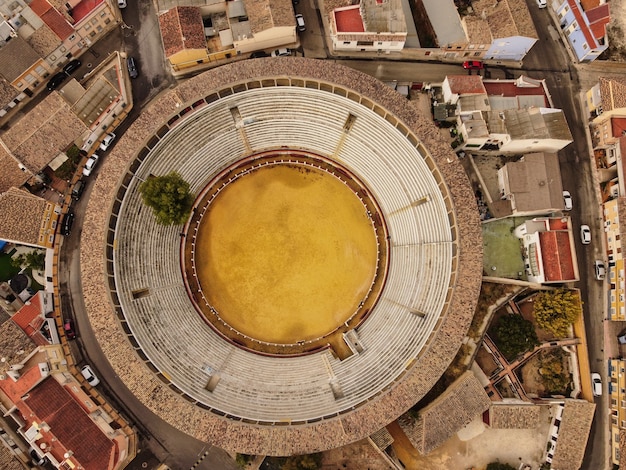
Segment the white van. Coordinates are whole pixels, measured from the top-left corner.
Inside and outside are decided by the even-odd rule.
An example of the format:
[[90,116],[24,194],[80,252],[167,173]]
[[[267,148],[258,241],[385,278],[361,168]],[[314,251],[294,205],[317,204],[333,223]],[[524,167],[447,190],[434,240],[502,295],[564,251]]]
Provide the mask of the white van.
[[299,32],[303,32],[306,31],[306,28],[304,19],[302,14],[296,14],[295,17],[297,25],[297,28]]

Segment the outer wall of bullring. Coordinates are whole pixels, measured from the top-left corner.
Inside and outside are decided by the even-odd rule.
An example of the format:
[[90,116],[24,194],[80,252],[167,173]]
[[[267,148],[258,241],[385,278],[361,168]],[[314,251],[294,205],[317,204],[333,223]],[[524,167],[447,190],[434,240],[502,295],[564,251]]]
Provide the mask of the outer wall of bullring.
[[[337,447],[366,437],[395,419],[422,398],[440,377],[456,354],[471,322],[480,289],[482,270],[482,244],[480,226],[473,193],[463,169],[447,144],[442,141],[429,116],[422,116],[411,103],[374,78],[329,62],[297,58],[278,58],[246,61],[212,70],[183,83],[155,99],[123,136],[104,162],[90,198],[81,235],[81,273],[86,310],[98,342],[116,373],[129,389],[151,410],[172,425],[196,438],[226,449],[248,454],[286,455],[319,451]],[[267,426],[226,419],[195,405],[176,393],[148,367],[137,351],[138,345],[131,342],[119,319],[124,317],[112,300],[111,290],[114,286],[109,262],[115,242],[109,230],[111,213],[119,208],[118,190],[128,172],[133,169],[138,153],[171,117],[213,91],[254,79],[277,78],[306,78],[333,83],[352,90],[390,112],[418,137],[429,152],[447,183],[455,214],[456,230],[454,245],[456,260],[453,267],[454,288],[447,299],[447,307],[424,352],[402,378],[382,393],[354,410],[336,417],[302,425]]]

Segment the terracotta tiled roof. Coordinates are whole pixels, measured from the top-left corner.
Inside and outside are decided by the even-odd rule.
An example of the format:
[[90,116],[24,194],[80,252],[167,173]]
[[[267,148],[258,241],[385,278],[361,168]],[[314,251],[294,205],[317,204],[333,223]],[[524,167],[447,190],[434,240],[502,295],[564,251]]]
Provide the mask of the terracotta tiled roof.
[[611,120],[612,137],[621,137],[626,135],[626,118],[622,117],[612,117]]
[[582,7],[582,9],[586,12],[600,5],[600,0],[581,0],[580,3]]
[[107,470],[114,451],[114,445],[88,416],[84,410],[72,397],[53,377],[49,376],[29,392],[27,397],[22,398],[24,403],[36,416],[40,421],[44,421],[50,427],[50,431],[66,449],[71,449],[75,458],[83,468],[91,470]]
[[17,312],[12,317],[12,321],[16,323],[37,345],[47,345],[48,343],[40,333],[40,329],[44,321],[44,316],[42,312],[42,303],[40,293],[34,296]]
[[106,0],[81,0],[78,4],[73,7],[72,12],[72,16],[77,24],[78,23],[95,9],[102,4]]
[[620,442],[619,443],[620,456],[619,463],[619,468],[626,468],[626,430],[622,429],[621,429],[619,433]]
[[419,417],[413,424],[400,423],[410,441],[421,454],[428,454],[449,439],[453,435],[473,420],[479,417],[490,407],[491,401],[478,380],[470,370],[460,377],[439,397],[429,405],[419,411]]
[[482,44],[487,45],[492,43],[493,37],[488,22],[478,15],[466,15],[462,20],[469,44]]
[[33,174],[29,170],[23,171],[19,168],[17,160],[0,145],[0,194],[7,191],[13,186],[18,187],[28,180]]
[[544,405],[526,404],[492,404],[490,411],[490,419],[491,427],[495,429],[538,429],[541,423],[540,418],[543,411],[547,411],[549,407]]
[[65,17],[46,0],[33,0],[30,5],[31,8],[52,31],[62,40],[64,40],[74,33],[74,29]]
[[72,112],[68,103],[58,93],[53,92],[37,105],[32,111],[25,115],[8,130],[0,136],[0,138],[17,159],[35,174],[43,168],[60,153],[64,151],[82,135],[89,128]]
[[[518,80],[487,80],[483,82],[484,87],[488,95],[492,96],[494,95],[507,97],[528,96],[542,96],[545,107],[551,107],[545,89],[540,81],[524,77],[522,83],[523,87],[517,84],[522,78],[521,76]],[[527,86],[535,82],[536,86]]]
[[493,40],[503,38],[515,36],[522,36],[537,39],[538,36],[526,4],[523,0],[503,0],[496,2],[489,0],[479,0],[471,3],[476,17],[485,19],[489,27]]
[[206,49],[206,42],[200,9],[196,7],[175,7],[160,15],[159,21],[165,52],[166,57],[170,57],[175,54],[183,50],[190,49]]
[[605,37],[606,33],[606,25],[610,22],[609,3],[605,3],[601,5],[589,10],[585,9],[585,13],[589,22],[591,30],[595,38],[600,40]]
[[544,272],[546,281],[571,281],[575,278],[569,233],[564,231],[551,231],[549,232],[543,232],[539,233]]
[[326,15],[328,15],[334,11],[335,9],[340,8],[351,6],[352,6],[352,4],[351,0],[327,0],[323,2]]
[[76,1],[69,2],[66,0],[48,0],[52,7],[58,11],[65,19],[69,24],[74,24],[74,20],[69,13],[68,5]]
[[582,464],[586,446],[595,410],[596,405],[582,400],[565,400],[565,403],[555,452],[550,469],[557,470],[564,470],[579,469]]
[[[38,367],[30,367],[20,370],[20,374],[16,381],[6,375],[4,379],[0,380],[0,388],[5,393],[12,403],[16,404],[30,389],[42,379],[41,372]],[[24,355],[23,355],[10,364],[21,364],[25,357]]]
[[477,75],[450,75],[445,77],[449,84],[452,93],[459,94],[486,94],[486,90],[481,77]]
[[31,46],[41,57],[45,57],[52,53],[62,42],[60,38],[45,24],[44,24],[33,33],[27,40]]
[[7,192],[0,194],[0,212],[2,215],[2,224],[0,224],[0,239],[24,243],[30,245],[39,245],[39,236],[46,203],[44,199],[22,190],[15,188],[10,188]]
[[21,463],[17,460],[15,456],[8,448],[3,445],[0,445],[0,467],[4,470],[25,470]]
[[583,13],[577,0],[567,0],[568,5],[569,5],[574,16],[579,26],[580,31],[584,34],[585,40],[591,49],[595,48],[597,43],[591,31],[583,17],[584,13]]
[[[0,374],[5,374],[10,366],[21,361],[37,347],[13,321],[6,321],[0,325],[0,357],[5,358],[5,361],[0,361]],[[14,382],[9,377],[8,382]]]
[[295,27],[295,20],[293,7],[290,0],[243,0],[250,24],[251,31],[254,34],[276,27],[286,26],[291,27]]
[[0,108],[4,108],[13,100],[18,96],[19,92],[0,74]]
[[358,5],[355,5],[348,9],[336,11],[334,13],[337,32],[364,32],[365,30],[362,18],[360,14],[360,9]]
[[626,107],[626,77],[621,77],[611,78],[599,77],[600,97],[603,110],[606,111]]
[[37,53],[25,40],[18,36],[12,39],[0,49],[0,75],[5,78],[8,82],[12,82],[22,75],[27,70],[42,59]]

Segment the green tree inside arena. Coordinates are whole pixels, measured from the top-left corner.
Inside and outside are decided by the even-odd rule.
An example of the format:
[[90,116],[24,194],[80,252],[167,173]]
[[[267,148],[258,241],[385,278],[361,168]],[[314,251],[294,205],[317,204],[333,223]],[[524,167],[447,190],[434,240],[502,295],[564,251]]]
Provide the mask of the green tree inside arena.
[[497,345],[500,350],[508,360],[512,360],[520,354],[530,350],[539,344],[532,322],[524,319],[521,315],[513,314],[501,317],[494,330],[497,340]]
[[308,454],[288,457],[286,461],[282,467],[282,470],[316,470],[320,468],[321,464],[322,457],[320,453],[316,454]]
[[184,180],[179,173],[174,171],[164,176],[152,177],[147,180],[140,185],[139,190],[143,201],[147,206],[151,207],[158,223],[162,225],[180,225],[186,222],[189,215],[193,204],[194,198],[189,189],[189,183]]
[[492,462],[487,465],[486,470],[516,470],[516,468],[508,464],[504,463],[496,462]]
[[570,325],[577,320],[581,313],[582,309],[582,303],[577,293],[573,291],[562,289],[551,291],[546,291],[542,292],[535,297],[534,306],[534,315],[538,326],[543,329],[553,334],[558,338],[563,338],[568,336]]

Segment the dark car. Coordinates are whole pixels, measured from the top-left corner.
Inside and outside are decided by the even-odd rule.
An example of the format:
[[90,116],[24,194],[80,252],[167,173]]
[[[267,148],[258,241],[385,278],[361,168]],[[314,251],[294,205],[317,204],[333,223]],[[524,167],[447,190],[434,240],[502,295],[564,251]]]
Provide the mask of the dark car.
[[66,73],[62,72],[55,74],[49,81],[47,85],[47,89],[50,91],[54,90],[59,87],[60,84],[68,77]]
[[71,193],[71,197],[75,200],[78,201],[80,198],[84,190],[85,186],[85,182],[82,180],[78,180],[77,182],[72,189]]
[[29,453],[32,460],[32,463],[36,466],[41,466],[45,465],[49,462],[46,456],[39,456],[39,455],[34,449],[30,449]]
[[251,53],[250,58],[259,58],[270,57],[270,54],[262,50],[258,51],[253,51],[255,52]]
[[81,60],[75,59],[66,64],[63,68],[63,72],[68,75],[69,75],[78,69],[82,63],[81,64]]
[[69,318],[65,320],[64,324],[64,328],[65,334],[68,340],[74,340],[76,337],[76,333],[74,327],[73,321]]
[[480,70],[484,68],[484,66],[483,62],[479,61],[466,61],[464,62],[463,63],[463,68],[469,70]]
[[67,213],[66,213],[63,219],[61,226],[61,233],[65,236],[71,235],[70,234],[74,219],[75,216],[73,212],[69,212]]
[[135,60],[133,57],[128,57],[127,60],[127,66],[129,74],[129,76],[133,79],[138,77],[138,72]]

